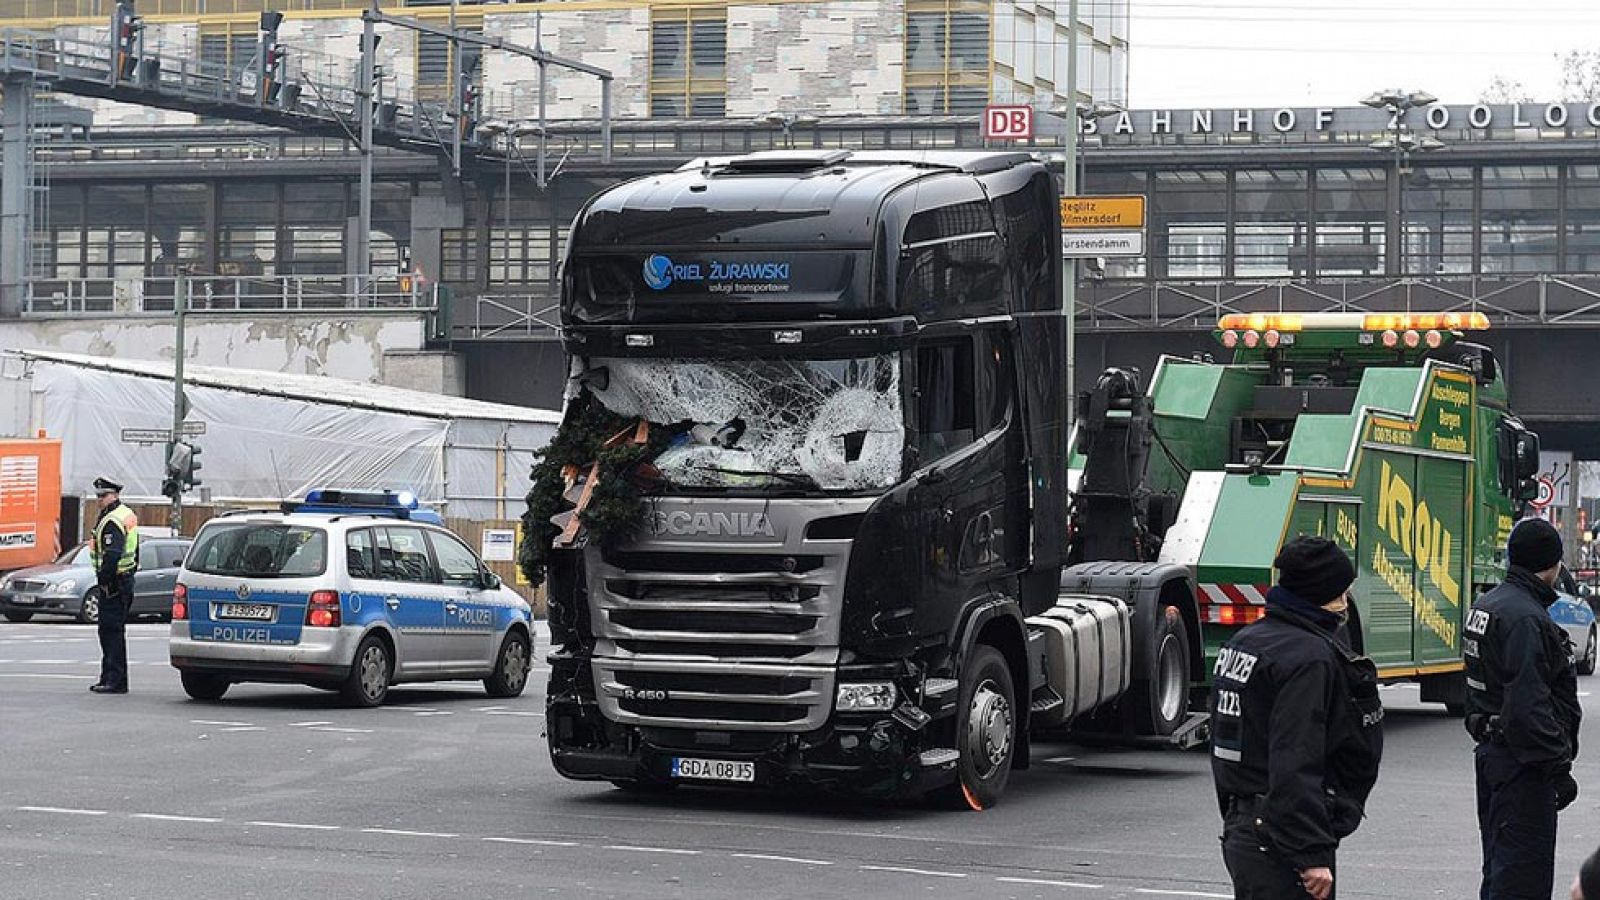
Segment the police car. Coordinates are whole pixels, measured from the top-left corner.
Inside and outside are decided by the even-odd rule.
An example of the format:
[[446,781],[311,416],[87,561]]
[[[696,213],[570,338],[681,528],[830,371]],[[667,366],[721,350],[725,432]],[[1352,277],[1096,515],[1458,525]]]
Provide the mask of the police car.
[[491,697],[515,697],[524,690],[534,649],[531,606],[490,572],[473,551],[409,494],[318,490],[276,512],[245,511],[213,519],[201,529],[185,559],[174,594],[169,653],[187,694],[198,700],[219,700],[232,684],[243,682],[299,683],[340,692],[350,704],[380,706],[393,683],[481,678]]

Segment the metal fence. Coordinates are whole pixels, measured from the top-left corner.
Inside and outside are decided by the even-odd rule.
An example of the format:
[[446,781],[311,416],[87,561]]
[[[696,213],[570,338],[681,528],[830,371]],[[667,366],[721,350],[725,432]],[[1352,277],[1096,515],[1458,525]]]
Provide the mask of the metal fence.
[[[187,306],[190,311],[271,313],[316,310],[435,310],[439,301],[433,286],[423,286],[419,278],[408,285],[393,276],[316,275],[312,276],[193,276],[187,278]],[[177,282],[175,277],[35,279],[28,283],[23,313],[34,316],[99,314],[124,315],[172,313]]]

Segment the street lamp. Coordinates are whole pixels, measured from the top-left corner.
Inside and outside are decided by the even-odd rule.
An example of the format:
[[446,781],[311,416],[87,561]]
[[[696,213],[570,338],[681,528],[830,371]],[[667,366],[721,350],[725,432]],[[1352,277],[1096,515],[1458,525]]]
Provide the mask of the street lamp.
[[1373,141],[1368,145],[1371,150],[1393,155],[1394,176],[1390,184],[1388,209],[1394,213],[1393,227],[1389,231],[1394,237],[1387,249],[1390,274],[1402,274],[1406,226],[1404,204],[1404,178],[1413,171],[1412,159],[1416,155],[1444,148],[1444,143],[1430,136],[1419,136],[1408,128],[1405,122],[1408,111],[1438,102],[1436,97],[1424,91],[1410,91],[1393,89],[1373,93],[1361,101],[1363,105],[1389,113],[1389,135]]
[[[1123,114],[1126,110],[1118,104],[1102,101],[1098,101],[1092,104],[1076,103],[1072,108],[1075,112],[1079,130],[1079,139],[1076,143],[1075,162],[1077,169],[1076,191],[1081,194],[1085,192],[1086,174],[1086,154],[1082,138],[1088,123]],[[1070,127],[1066,104],[1051,109],[1053,113],[1062,118],[1064,127]]]
[[784,112],[775,110],[758,117],[756,121],[762,124],[782,126],[786,148],[793,148],[793,129],[798,126],[813,126],[817,124],[818,120],[815,116],[802,113]]

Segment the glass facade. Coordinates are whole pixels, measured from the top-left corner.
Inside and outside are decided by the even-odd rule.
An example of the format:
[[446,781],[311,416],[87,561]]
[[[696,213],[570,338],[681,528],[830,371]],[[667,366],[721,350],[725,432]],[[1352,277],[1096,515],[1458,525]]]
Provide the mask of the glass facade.
[[[906,9],[905,70],[905,113],[910,114],[979,114],[988,103],[991,59],[991,5],[989,0],[909,0]],[[1041,44],[1042,53],[1049,55],[1051,44]]]
[[[1090,166],[1085,194],[1145,193],[1148,197],[1147,258],[1106,260],[1105,277],[1169,279],[1340,278],[1402,274],[1428,277],[1600,273],[1600,165],[1537,163],[1524,165],[1418,165],[1401,177],[1401,190],[1395,191],[1393,166],[1360,165],[1129,169]],[[1398,259],[1390,260],[1391,232],[1404,232]]]
[[708,9],[688,7],[652,10],[650,64],[650,116],[659,118],[724,117],[726,110],[727,13],[725,9]]

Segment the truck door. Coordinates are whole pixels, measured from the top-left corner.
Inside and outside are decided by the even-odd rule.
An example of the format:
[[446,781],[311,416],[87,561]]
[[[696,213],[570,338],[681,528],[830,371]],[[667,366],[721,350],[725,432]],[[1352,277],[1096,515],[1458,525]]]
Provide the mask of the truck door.
[[1371,450],[1362,467],[1363,495],[1375,500],[1364,505],[1358,540],[1358,589],[1364,594],[1363,623],[1367,638],[1366,653],[1380,667],[1415,663],[1418,614],[1414,606],[1417,571],[1412,555],[1417,461],[1414,456]]
[[1464,619],[1464,604],[1470,604],[1470,592],[1462,587],[1470,584],[1465,558],[1468,463],[1454,459],[1423,457],[1417,460],[1417,497],[1412,530],[1412,548],[1415,564],[1417,659],[1420,664],[1460,661],[1460,627]]
[[1019,457],[1012,430],[1014,378],[1006,342],[996,333],[928,341],[919,347],[916,364],[917,447],[922,468],[910,506],[924,526],[919,531],[921,566],[914,568],[921,633],[948,628],[960,606],[983,590],[984,583],[1018,567],[1019,557],[1025,551],[1024,484],[1014,484]]

